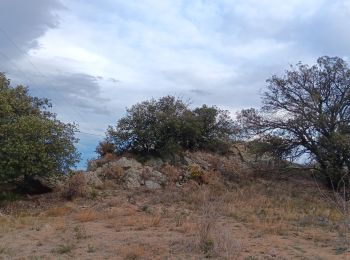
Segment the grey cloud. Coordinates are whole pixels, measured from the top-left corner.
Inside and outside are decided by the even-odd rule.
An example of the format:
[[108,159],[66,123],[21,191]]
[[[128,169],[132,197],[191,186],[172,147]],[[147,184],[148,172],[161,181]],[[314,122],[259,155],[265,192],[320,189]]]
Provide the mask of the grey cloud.
[[121,81],[117,79],[110,77],[112,78],[107,79],[110,81],[114,83],[121,83]]
[[87,74],[79,73],[66,73],[62,74],[57,74],[46,76],[40,86],[34,86],[32,90],[33,92],[49,98],[51,99],[55,106],[68,107],[71,109],[79,109],[83,113],[87,112],[97,114],[101,114],[105,115],[110,113],[105,105],[109,100],[106,98],[102,97],[100,85],[98,83],[98,78]]
[[[12,58],[17,57],[22,55],[21,51],[27,52],[29,50],[33,48],[37,48],[38,46],[37,38],[43,35],[48,29],[57,27],[59,22],[59,18],[55,11],[61,10],[63,7],[59,0],[32,0],[28,1],[16,0],[1,0],[0,7],[0,51],[5,53]],[[16,46],[21,50],[20,52]]]
[[310,51],[316,52],[318,55],[345,56],[349,55],[350,49],[350,35],[349,31],[350,23],[350,5],[343,1],[335,1],[328,6],[324,6],[317,12],[305,23],[298,26],[299,31],[300,31],[298,40],[302,44]]
[[212,94],[208,91],[203,90],[199,89],[192,89],[189,91],[197,95],[202,96],[210,95]]

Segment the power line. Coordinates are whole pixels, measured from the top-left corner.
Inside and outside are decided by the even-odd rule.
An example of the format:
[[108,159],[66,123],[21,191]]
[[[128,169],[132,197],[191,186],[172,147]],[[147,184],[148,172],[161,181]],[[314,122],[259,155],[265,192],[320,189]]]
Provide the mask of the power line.
[[0,27],[0,30],[2,33],[12,45],[14,45],[17,50],[25,57],[28,62],[36,71],[39,75],[45,78],[47,77],[41,73],[41,72],[31,61],[28,57],[28,54],[21,49],[15,42],[15,41],[11,39],[11,38],[7,33],[5,30]]
[[102,135],[100,135],[86,132],[78,130],[74,132],[79,133],[80,133],[93,136],[100,137],[105,137]]
[[[2,33],[11,44],[25,57],[28,62],[39,75],[44,78],[48,78],[39,70],[29,58],[28,54],[21,49],[11,37],[7,34],[5,30],[0,27],[0,30]],[[2,52],[0,52],[1,57],[2,56],[9,61],[10,64],[15,68],[22,74],[31,82],[33,83],[33,79],[32,81],[31,78],[27,76],[27,74],[22,71],[9,57]],[[80,133],[92,136],[103,137],[105,137],[104,136],[86,132],[77,130],[76,133]],[[67,99],[66,101],[64,97],[63,98],[66,102],[68,105]],[[34,82],[33,86],[34,85],[39,85]],[[76,112],[80,113],[79,111]]]
[[0,55],[10,63],[19,73],[23,74],[26,79],[31,83],[34,85],[37,85],[28,75],[13,62],[6,54],[0,51]]

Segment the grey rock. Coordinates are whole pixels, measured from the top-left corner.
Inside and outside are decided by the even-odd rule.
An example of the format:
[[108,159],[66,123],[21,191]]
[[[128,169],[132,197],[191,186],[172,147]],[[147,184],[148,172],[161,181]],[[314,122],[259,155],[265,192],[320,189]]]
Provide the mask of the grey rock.
[[90,186],[96,188],[101,188],[103,187],[103,183],[100,179],[96,173],[97,172],[86,172],[84,175],[85,180],[88,186]]
[[139,188],[141,185],[142,184],[141,171],[136,169],[131,168],[125,172],[125,177],[124,181],[127,188]]
[[132,168],[138,169],[142,168],[142,164],[138,162],[134,159],[126,158],[127,157],[123,157],[118,160],[119,161],[109,163],[109,166],[116,165],[117,165],[123,168],[123,169],[127,169]]
[[144,179],[144,183],[147,188],[153,189],[157,189],[161,188],[162,185],[166,183],[167,179],[165,175],[162,173],[153,169],[152,167],[146,166],[145,166],[142,173],[142,178]]
[[87,166],[87,171],[96,171],[94,170],[98,169],[98,165],[97,160],[89,160]]
[[186,165],[190,165],[195,164],[193,160],[186,156],[185,155],[183,159]]
[[145,182],[145,186],[149,189],[160,189],[161,187],[161,185],[159,183],[152,180],[146,180]]
[[163,165],[164,163],[162,159],[158,158],[154,157],[156,158],[152,158],[147,161],[146,161],[145,165],[148,166],[158,169],[160,169]]

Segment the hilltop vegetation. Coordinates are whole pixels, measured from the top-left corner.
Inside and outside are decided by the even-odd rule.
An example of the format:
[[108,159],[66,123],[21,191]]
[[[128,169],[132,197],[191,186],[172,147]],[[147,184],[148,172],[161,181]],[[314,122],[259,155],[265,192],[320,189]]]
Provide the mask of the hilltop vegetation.
[[78,141],[75,137],[76,126],[64,123],[58,120],[54,114],[48,111],[51,106],[48,100],[30,96],[28,89],[20,85],[15,87],[10,85],[10,80],[6,78],[4,74],[0,73],[0,184],[8,183],[17,183],[22,180],[26,183],[21,186],[29,185],[33,177],[41,176],[45,177],[62,174],[66,173],[79,159],[79,155],[74,145]]
[[[69,171],[79,157],[74,144],[78,141],[74,136],[76,126],[60,122],[49,110],[50,101],[30,96],[28,90],[22,86],[12,87],[4,75],[0,74],[0,186],[2,193],[0,199],[0,257],[22,259],[80,258],[145,259],[199,259],[203,258],[226,259],[345,259],[349,258],[350,202],[349,198],[350,176],[350,71],[345,61],[339,58],[321,57],[313,67],[301,64],[288,70],[283,77],[273,76],[268,81],[268,87],[263,96],[263,108],[241,110],[234,120],[228,112],[215,106],[202,105],[194,108],[179,98],[170,96],[147,100],[133,105],[117,123],[107,129],[106,138],[97,145],[98,158],[90,160],[86,171]],[[54,181],[48,194],[35,195],[34,183],[46,184],[43,177]],[[11,202],[13,192],[19,191],[24,195]],[[301,158],[305,162],[299,165],[295,160]]]
[[186,150],[194,150],[199,149],[223,152],[228,148],[230,142],[234,137],[235,129],[233,120],[230,118],[229,113],[214,106],[210,107],[206,105],[192,109],[182,100],[173,96],[165,96],[157,100],[153,99],[139,103],[128,109],[125,117],[119,119],[116,128],[109,127],[107,137],[105,142],[101,143],[97,150],[101,156],[108,152],[119,154],[126,152],[138,153],[165,157]]

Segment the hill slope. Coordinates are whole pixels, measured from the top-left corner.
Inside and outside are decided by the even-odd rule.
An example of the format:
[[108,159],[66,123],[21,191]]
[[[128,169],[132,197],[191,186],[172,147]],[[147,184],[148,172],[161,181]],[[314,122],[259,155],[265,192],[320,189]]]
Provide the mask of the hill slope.
[[276,176],[258,176],[247,163],[242,162],[242,152],[233,151],[228,157],[203,152],[189,153],[178,159],[175,165],[166,164],[157,158],[142,164],[131,158],[117,158],[112,156],[90,163],[89,172],[76,175],[54,192],[50,194],[35,196],[3,205],[0,212],[0,258],[23,259],[201,259],[205,257],[216,259],[345,259],[349,256],[344,239],[343,215],[322,196],[313,179],[308,173],[298,172],[281,173]]

